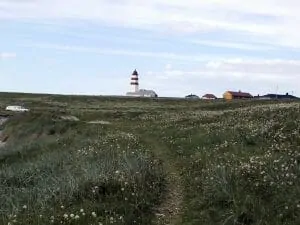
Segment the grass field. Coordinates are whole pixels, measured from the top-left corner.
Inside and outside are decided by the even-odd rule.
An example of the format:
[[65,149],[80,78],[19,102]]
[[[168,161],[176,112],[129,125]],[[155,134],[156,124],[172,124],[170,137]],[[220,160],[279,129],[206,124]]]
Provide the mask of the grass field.
[[0,105],[2,109],[8,104],[16,104],[21,102],[31,109],[31,113],[19,114],[12,114],[9,120],[1,126],[2,136],[7,138],[5,146],[0,148],[0,224],[6,225],[19,224],[45,225],[52,224],[104,225],[109,224],[214,225],[300,225],[300,102],[256,101],[213,102],[159,99],[144,99],[80,96],[36,95],[0,93]]

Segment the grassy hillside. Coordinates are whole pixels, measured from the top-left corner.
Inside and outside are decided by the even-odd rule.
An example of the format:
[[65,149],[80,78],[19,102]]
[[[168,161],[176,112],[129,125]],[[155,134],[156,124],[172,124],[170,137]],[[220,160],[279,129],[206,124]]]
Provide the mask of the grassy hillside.
[[[13,102],[21,102],[31,109],[30,113],[13,115],[3,126],[3,134],[8,137],[5,147],[0,149],[0,224],[96,224],[134,224],[235,225],[300,225],[300,134],[300,102],[243,101],[227,102],[219,101],[215,102],[157,99],[130,99],[102,97],[34,95],[10,94],[0,94],[0,103],[2,107]],[[79,120],[67,120],[64,116],[76,116]]]

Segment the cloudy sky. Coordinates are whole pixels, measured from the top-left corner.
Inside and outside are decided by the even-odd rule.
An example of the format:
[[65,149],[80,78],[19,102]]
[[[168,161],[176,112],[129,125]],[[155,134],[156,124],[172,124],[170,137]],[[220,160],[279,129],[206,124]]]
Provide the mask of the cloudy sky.
[[129,90],[130,75],[135,68],[139,71],[141,88],[155,90],[159,96],[184,96],[191,93],[201,95],[212,92],[220,97],[225,90],[240,90],[250,92],[255,95],[275,92],[278,85],[278,92],[300,94],[300,33],[299,29],[300,19],[300,0],[253,0],[249,1],[235,0],[150,0],[146,1],[134,0],[0,0],[0,91],[41,92],[45,93],[122,95]]

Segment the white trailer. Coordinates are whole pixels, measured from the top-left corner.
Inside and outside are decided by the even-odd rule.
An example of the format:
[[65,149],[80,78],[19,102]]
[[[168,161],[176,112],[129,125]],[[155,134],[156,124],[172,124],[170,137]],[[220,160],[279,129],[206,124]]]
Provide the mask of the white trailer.
[[7,106],[6,109],[6,111],[22,112],[27,112],[30,110],[22,106],[12,105],[11,106]]

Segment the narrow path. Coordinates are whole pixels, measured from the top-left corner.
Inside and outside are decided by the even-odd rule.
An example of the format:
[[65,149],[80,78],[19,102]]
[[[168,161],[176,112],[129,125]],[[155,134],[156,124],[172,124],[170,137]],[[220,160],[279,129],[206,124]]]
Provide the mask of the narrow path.
[[159,225],[177,225],[181,224],[181,213],[183,197],[183,186],[182,181],[175,164],[170,157],[168,148],[159,142],[154,138],[147,136],[143,136],[142,139],[147,145],[151,146],[151,149],[156,157],[161,160],[162,160],[165,171],[167,175],[167,193],[162,203],[156,210],[156,217],[152,224]]
[[[182,223],[183,202],[184,192],[184,187],[182,179],[180,175],[180,169],[177,167],[176,162],[172,155],[170,153],[170,149],[157,137],[151,133],[150,129],[145,130],[145,128],[138,128],[126,123],[119,123],[118,125],[120,130],[131,133],[135,135],[140,139],[142,143],[149,147],[149,148],[157,159],[161,160],[166,174],[166,196],[162,199],[162,203],[156,208],[154,212],[156,216],[152,222],[152,224],[157,225],[181,225]],[[151,124],[148,125],[151,126]]]
[[[2,141],[2,134],[3,130],[2,132],[1,127],[0,128],[0,148],[4,147],[5,146],[5,142]],[[0,125],[1,126],[9,119],[5,117],[1,117],[0,115]]]

